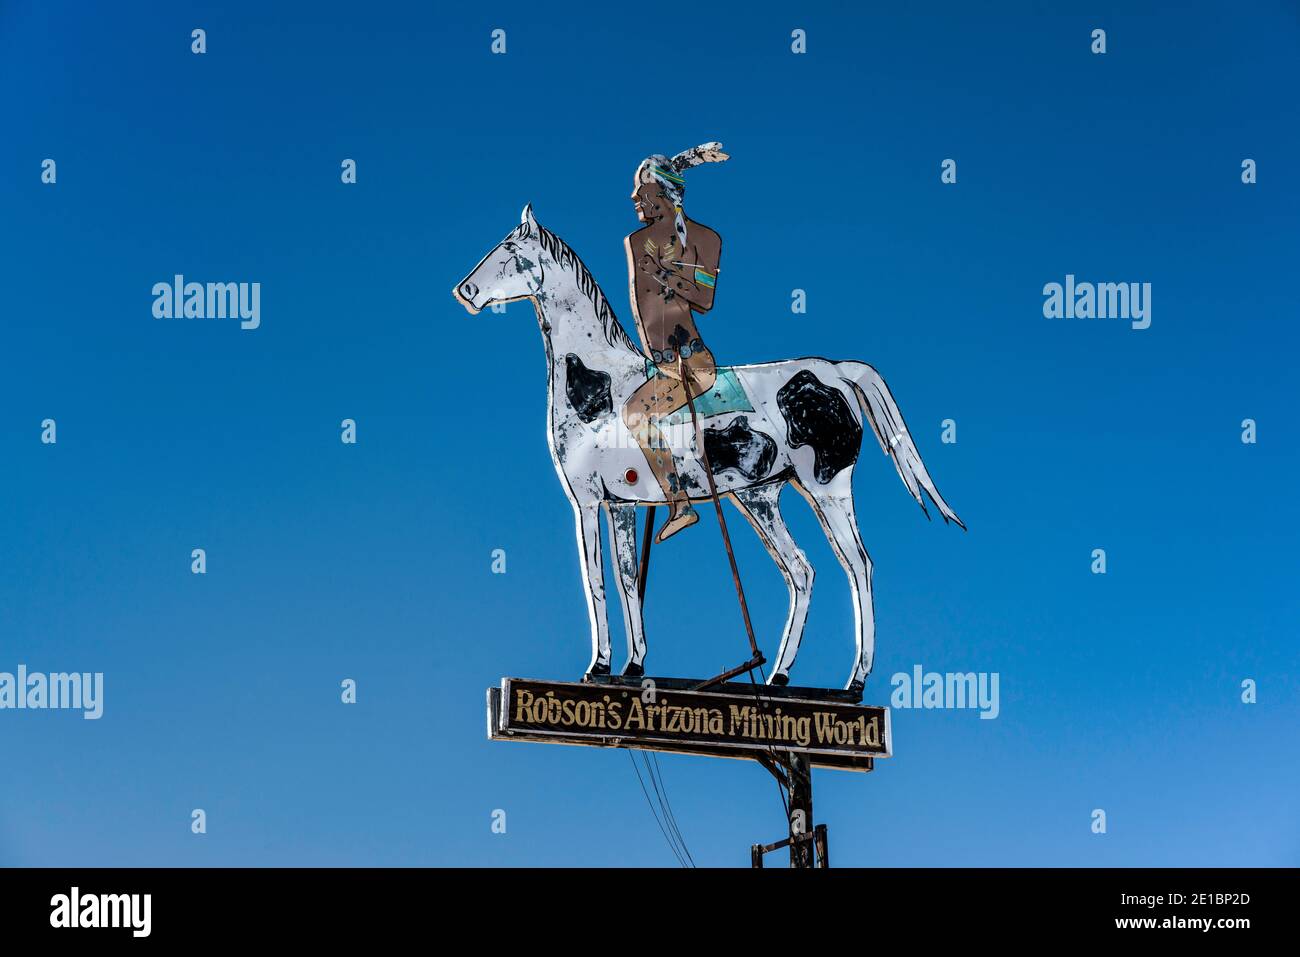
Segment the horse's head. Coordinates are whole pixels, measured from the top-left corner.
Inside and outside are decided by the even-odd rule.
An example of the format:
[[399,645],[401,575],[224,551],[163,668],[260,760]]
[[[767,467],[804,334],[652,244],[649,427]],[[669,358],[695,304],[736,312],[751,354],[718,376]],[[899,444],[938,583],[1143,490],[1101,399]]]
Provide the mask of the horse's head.
[[478,264],[453,290],[454,296],[473,314],[494,303],[505,303],[533,296],[540,290],[544,275],[541,265],[542,252],[539,237],[540,232],[529,203],[522,211],[520,225],[513,230],[482,259]]

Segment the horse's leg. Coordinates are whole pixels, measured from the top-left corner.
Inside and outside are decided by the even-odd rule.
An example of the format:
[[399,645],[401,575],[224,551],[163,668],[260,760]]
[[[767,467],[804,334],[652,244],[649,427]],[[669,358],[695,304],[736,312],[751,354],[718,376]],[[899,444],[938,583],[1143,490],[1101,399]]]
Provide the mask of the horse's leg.
[[846,689],[860,691],[873,666],[874,652],[874,617],[871,584],[872,564],[861,540],[856,520],[851,488],[851,471],[841,472],[831,484],[838,488],[823,488],[812,492],[796,484],[815,511],[826,535],[847,575],[854,601],[856,648],[856,656]]
[[609,674],[611,656],[604,583],[601,535],[598,511],[600,506],[599,502],[591,504],[575,504],[575,522],[580,555],[580,569],[588,605],[593,649],[591,662],[587,670],[587,674]]
[[606,506],[612,545],[611,549],[617,574],[628,649],[628,660],[622,674],[639,677],[644,674],[645,643],[641,601],[638,588],[639,570],[637,559],[637,511],[635,505],[610,503]]
[[780,512],[779,499],[783,483],[774,484],[734,491],[733,499],[742,513],[754,528],[783,575],[789,589],[790,605],[781,643],[769,683],[783,685],[788,682],[788,673],[798,653],[808,612],[814,575],[813,567],[791,536]]

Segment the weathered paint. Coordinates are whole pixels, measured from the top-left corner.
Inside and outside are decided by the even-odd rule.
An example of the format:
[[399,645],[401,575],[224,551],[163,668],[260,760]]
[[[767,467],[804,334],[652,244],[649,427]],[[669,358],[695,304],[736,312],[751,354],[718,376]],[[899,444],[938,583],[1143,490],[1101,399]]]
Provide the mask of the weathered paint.
[[[588,671],[609,671],[611,653],[605,594],[599,509],[606,508],[627,635],[629,669],[643,668],[646,648],[640,601],[636,593],[636,506],[665,502],[657,482],[626,483],[627,472],[644,467],[645,459],[620,414],[628,398],[646,379],[646,358],[622,328],[595,279],[570,247],[536,222],[530,207],[525,208],[520,225],[495,246],[453,292],[472,313],[496,302],[531,299],[538,317],[548,369],[548,440],[557,474],[573,507],[593,648]],[[780,490],[790,483],[810,502],[847,575],[854,598],[856,650],[847,686],[860,686],[871,669],[874,652],[870,562],[857,529],[852,492],[856,447],[846,463],[850,443],[825,431],[836,421],[859,443],[864,424],[869,426],[918,504],[928,495],[945,519],[961,524],[931,480],[888,387],[872,367],[861,362],[806,358],[732,367],[737,382],[753,408],[740,428],[733,413],[699,416],[700,429],[734,436],[745,429],[772,442],[772,451],[749,444],[741,466],[721,468],[715,478],[719,495],[732,497],[759,534],[789,585],[791,605],[773,679],[784,680],[795,659],[805,620],[814,571],[786,528],[779,507]],[[673,433],[680,439],[672,449],[680,482],[698,501],[708,493],[694,432],[687,426]],[[808,415],[782,412],[782,391],[788,398],[818,396]],[[601,388],[581,387],[570,396],[571,369],[598,377]]]

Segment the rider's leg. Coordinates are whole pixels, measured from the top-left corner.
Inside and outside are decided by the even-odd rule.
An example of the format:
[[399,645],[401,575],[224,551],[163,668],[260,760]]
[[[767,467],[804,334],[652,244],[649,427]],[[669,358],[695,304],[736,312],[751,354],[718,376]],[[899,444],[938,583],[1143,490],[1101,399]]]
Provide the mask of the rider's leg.
[[[670,507],[670,513],[656,540],[662,541],[699,520],[690,504],[689,494],[681,484],[673,462],[672,452],[657,421],[687,405],[685,385],[675,374],[683,371],[679,365],[676,369],[665,368],[641,386],[629,399],[623,413],[624,421],[642,449],[652,473],[658,482]],[[685,372],[690,384],[692,398],[697,398],[713,387],[716,376],[713,358],[707,349],[699,349],[685,360]]]
[[[670,507],[670,514],[663,530],[673,527],[669,535],[699,519],[689,504],[689,497],[680,483],[674,464],[672,450],[659,424],[659,420],[686,404],[686,395],[683,383],[665,370],[643,383],[629,399],[623,411],[624,421],[640,446],[651,472],[660,486]],[[667,537],[661,530],[660,541]]]
[[[712,354],[706,349],[700,348],[684,359],[679,359],[679,372],[684,378],[692,400],[697,399],[712,388],[716,380],[716,370]],[[677,532],[698,522],[698,516],[690,505],[688,495],[682,489],[681,500],[685,507],[678,508],[675,500],[673,509],[657,537],[657,541],[661,542]],[[677,408],[687,405],[686,388],[682,388],[680,395],[680,404]],[[695,437],[693,426],[689,434]]]
[[712,389],[716,381],[716,367],[712,353],[706,348],[700,348],[684,360],[686,375],[690,388],[691,399],[697,399]]

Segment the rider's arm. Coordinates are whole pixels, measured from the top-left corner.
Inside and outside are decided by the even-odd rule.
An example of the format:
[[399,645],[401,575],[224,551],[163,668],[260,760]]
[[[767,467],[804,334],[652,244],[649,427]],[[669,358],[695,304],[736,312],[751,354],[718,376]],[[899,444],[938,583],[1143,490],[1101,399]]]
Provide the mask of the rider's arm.
[[720,242],[706,244],[711,247],[707,252],[698,245],[692,247],[681,261],[686,264],[666,263],[662,277],[667,289],[686,300],[693,307],[702,313],[712,309],[720,257]]

